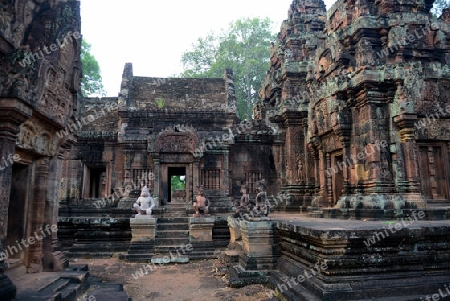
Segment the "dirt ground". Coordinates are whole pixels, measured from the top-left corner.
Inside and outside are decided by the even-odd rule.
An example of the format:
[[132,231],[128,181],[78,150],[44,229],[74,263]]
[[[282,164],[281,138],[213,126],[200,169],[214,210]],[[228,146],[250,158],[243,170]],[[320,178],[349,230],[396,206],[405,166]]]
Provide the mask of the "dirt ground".
[[73,263],[89,265],[91,275],[99,278],[107,282],[122,283],[126,291],[133,301],[155,300],[160,301],[209,301],[213,300],[224,301],[268,301],[277,299],[269,299],[267,294],[270,290],[261,285],[252,285],[238,289],[229,288],[225,277],[216,275],[212,260],[195,261],[183,264],[156,265],[155,269],[141,276],[136,274],[145,264],[123,262],[115,258],[108,259],[85,259],[71,260]]

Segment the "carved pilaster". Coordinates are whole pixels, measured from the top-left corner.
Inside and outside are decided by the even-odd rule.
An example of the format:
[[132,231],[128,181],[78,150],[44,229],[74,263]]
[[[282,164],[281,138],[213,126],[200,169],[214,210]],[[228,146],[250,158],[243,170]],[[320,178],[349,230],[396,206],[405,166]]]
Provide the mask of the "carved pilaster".
[[[200,184],[200,158],[196,157],[194,157],[193,168],[193,184],[194,192]],[[189,201],[191,201],[190,199]]]
[[154,181],[154,198],[156,206],[159,207],[160,203],[160,179],[160,162],[159,158],[153,158],[155,171],[154,172],[155,176]]
[[[344,185],[343,190],[344,188],[344,194],[346,194],[350,193],[351,173],[351,167],[349,164],[344,164],[345,168],[343,169]],[[348,158],[351,158],[350,139],[344,138],[342,142],[343,148],[343,157],[344,163],[347,163]]]
[[[46,203],[49,172],[49,158],[42,158],[42,159],[35,161],[35,174],[37,175],[34,181],[32,200],[32,208],[29,215],[29,219],[31,220],[31,229],[38,229],[46,226],[51,219],[49,218],[48,207]],[[49,250],[51,249],[52,237],[47,235],[43,240],[38,241],[34,244],[30,245],[28,254],[29,270],[30,273],[41,272],[43,268],[43,259],[47,262],[52,260],[52,258],[44,258],[43,249]]]
[[402,147],[406,174],[406,181],[408,181],[408,185],[406,191],[412,193],[420,193],[419,173],[418,168],[417,147],[415,139],[415,131],[414,124],[417,120],[417,115],[408,115],[404,114],[395,117],[394,121],[400,129],[399,133],[400,137],[400,143]]
[[227,195],[229,195],[229,189],[230,191],[229,182],[229,151],[225,151],[223,155],[224,155],[224,159],[223,174],[224,181],[223,182],[223,191],[226,191]]
[[[333,201],[332,182],[332,177],[331,173],[326,173],[326,177],[327,197],[328,205],[329,207],[333,207]],[[326,170],[331,170],[331,156],[328,152],[326,155]]]
[[[8,215],[8,211],[10,199],[12,168],[13,161],[11,159],[14,155],[17,136],[20,131],[20,125],[28,119],[32,113],[31,109],[26,106],[17,99],[7,98],[0,98],[0,157],[2,163],[0,174],[0,255],[4,250],[7,235]],[[0,256],[0,300],[9,300],[15,297],[16,292],[16,288],[9,279],[8,277],[3,274],[5,270],[4,260],[3,256]]]

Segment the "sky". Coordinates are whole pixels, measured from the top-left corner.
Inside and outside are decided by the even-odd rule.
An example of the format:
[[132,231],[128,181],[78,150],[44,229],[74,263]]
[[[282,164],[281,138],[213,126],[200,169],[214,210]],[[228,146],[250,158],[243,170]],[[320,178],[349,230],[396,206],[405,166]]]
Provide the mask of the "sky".
[[[228,0],[224,1],[212,0],[126,0],[81,0],[82,35],[85,40],[92,45],[91,52],[99,63],[104,86],[108,96],[117,96],[119,92],[124,63],[133,62],[133,72],[135,76],[159,77],[168,77],[182,72],[181,56],[184,52],[192,49],[192,45],[199,37],[203,37],[210,32],[219,32],[221,28],[226,29],[231,22],[240,18],[267,17],[273,21],[273,33],[278,32],[282,21],[287,18],[288,9],[293,0]],[[326,4],[329,9],[334,1],[328,0]]]

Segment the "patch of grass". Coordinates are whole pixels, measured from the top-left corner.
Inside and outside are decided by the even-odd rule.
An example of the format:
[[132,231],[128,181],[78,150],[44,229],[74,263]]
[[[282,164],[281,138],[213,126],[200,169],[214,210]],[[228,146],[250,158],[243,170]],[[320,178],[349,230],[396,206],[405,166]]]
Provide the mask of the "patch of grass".
[[160,108],[160,109],[164,107],[165,105],[165,100],[161,98],[157,98],[156,97],[155,102],[158,108]]

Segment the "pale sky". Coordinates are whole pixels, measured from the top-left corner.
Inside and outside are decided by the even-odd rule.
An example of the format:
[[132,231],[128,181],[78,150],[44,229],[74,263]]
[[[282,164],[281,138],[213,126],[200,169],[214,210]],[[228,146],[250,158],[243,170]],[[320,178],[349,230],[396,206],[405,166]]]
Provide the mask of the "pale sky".
[[[126,0],[81,0],[82,35],[84,39],[92,45],[92,53],[99,63],[103,80],[103,84],[108,96],[118,96],[123,68],[126,62],[133,63],[134,76],[163,77],[168,77],[182,72],[181,55],[186,51],[192,49],[192,45],[199,37],[203,37],[211,31],[218,32],[223,28],[227,28],[231,21],[246,17],[268,17],[274,22],[274,33],[278,31],[283,20],[287,18],[287,13],[292,0],[229,0],[225,1],[209,0]],[[334,0],[325,0],[328,9],[333,4]]]

